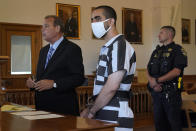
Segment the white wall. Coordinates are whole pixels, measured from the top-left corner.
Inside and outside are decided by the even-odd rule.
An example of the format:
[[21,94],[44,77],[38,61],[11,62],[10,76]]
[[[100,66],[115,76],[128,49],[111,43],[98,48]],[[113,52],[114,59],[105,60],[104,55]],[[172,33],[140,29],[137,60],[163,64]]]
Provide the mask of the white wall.
[[191,39],[190,44],[183,44],[183,46],[187,52],[188,54],[188,68],[186,69],[186,73],[189,74],[196,74],[196,67],[195,69],[196,65],[196,43],[195,39],[196,41],[195,34],[196,32],[195,28],[196,12],[196,0],[182,0],[182,18],[190,19],[191,21],[191,33],[190,35]]
[[[71,40],[79,45],[82,49],[83,56],[86,74],[91,74],[95,70],[98,56],[100,47],[105,43],[103,40],[96,40],[92,39],[91,28],[90,23],[91,7],[95,7],[101,5],[110,5],[116,10],[117,14],[117,28],[120,34],[122,31],[122,7],[129,8],[139,9],[143,10],[143,45],[132,45],[135,49],[137,58],[137,68],[146,68],[146,66],[152,51],[156,46],[158,42],[157,37],[159,30],[160,26],[170,23],[171,8],[175,6],[181,0],[120,0],[79,0],[75,1],[71,0],[0,0],[0,22],[18,23],[33,24],[37,24],[41,25],[43,21],[44,16],[51,14],[56,14],[56,3],[72,4],[76,5],[80,5],[81,13],[81,35],[80,40]],[[196,74],[196,72],[193,67],[194,66],[189,66],[185,72],[185,74]],[[195,46],[187,45],[186,50],[191,53],[195,51]],[[181,27],[177,26],[177,33],[180,37],[181,31],[180,33]],[[196,54],[193,56],[189,54],[190,58],[188,59],[193,59]],[[176,40],[180,42],[181,38],[177,36]],[[195,65],[196,63],[192,60],[190,64]],[[178,21],[181,16],[178,16],[177,22]],[[190,0],[192,3],[196,0]],[[189,0],[183,0],[188,2]],[[44,46],[46,43],[44,41]],[[193,15],[195,11],[194,9],[193,14]]]

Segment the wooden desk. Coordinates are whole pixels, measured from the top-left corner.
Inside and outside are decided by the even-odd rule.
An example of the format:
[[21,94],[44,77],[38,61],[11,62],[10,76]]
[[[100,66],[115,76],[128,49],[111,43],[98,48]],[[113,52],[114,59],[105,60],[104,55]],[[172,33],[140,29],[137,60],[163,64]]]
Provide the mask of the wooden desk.
[[112,124],[95,120],[72,116],[67,116],[59,118],[46,119],[34,120],[28,120],[21,117],[22,116],[13,115],[7,112],[1,112],[2,117],[1,120],[1,125],[2,131],[113,131],[115,126],[117,126],[117,124]]
[[189,100],[190,101],[196,101],[196,94],[192,94],[188,95],[182,95],[182,100],[185,101]]

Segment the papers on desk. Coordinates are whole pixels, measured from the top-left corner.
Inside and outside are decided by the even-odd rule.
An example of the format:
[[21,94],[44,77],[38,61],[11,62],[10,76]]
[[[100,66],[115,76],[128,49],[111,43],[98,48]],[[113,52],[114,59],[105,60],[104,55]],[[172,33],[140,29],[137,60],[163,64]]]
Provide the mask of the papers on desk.
[[24,111],[20,112],[14,112],[10,114],[22,116],[28,115],[26,116],[30,115],[28,116],[34,115],[38,115],[49,114],[49,112],[43,111]]
[[42,119],[46,119],[55,118],[63,117],[65,116],[54,114],[48,114],[44,115],[36,115],[30,116],[32,115],[28,116],[21,116],[25,119],[32,120]]
[[49,112],[43,111],[35,111],[35,109],[29,108],[29,107],[16,104],[13,104],[9,105],[4,105],[1,107],[1,111],[12,112],[12,113],[10,114],[15,115],[25,118],[23,119],[33,120],[42,119],[46,119],[55,118],[64,117],[63,115],[53,114]]
[[54,118],[65,117],[63,115],[51,114],[50,112],[42,111],[23,111],[19,112],[15,112],[11,113],[11,114],[20,116],[24,118],[25,119],[32,120],[43,119],[47,119]]

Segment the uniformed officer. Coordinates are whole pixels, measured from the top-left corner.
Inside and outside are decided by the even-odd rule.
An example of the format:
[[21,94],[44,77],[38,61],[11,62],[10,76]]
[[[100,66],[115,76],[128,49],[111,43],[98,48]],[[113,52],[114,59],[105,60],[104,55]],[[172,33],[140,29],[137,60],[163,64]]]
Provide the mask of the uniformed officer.
[[147,67],[148,73],[147,72],[149,84],[148,82],[148,87],[151,93],[153,100],[153,108],[156,131],[180,131],[182,130],[181,125],[181,107],[182,101],[181,96],[182,82],[182,78],[184,69],[187,65],[187,56],[185,50],[179,45],[174,42],[173,39],[175,35],[175,29],[171,26],[163,26],[160,30],[159,36],[159,40],[162,45],[163,46],[157,46],[157,47],[153,52]]

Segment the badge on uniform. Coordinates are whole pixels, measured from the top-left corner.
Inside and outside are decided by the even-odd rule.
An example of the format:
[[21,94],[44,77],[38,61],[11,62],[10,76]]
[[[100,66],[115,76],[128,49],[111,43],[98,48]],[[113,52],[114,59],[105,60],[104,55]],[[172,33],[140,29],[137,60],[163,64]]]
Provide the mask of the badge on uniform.
[[170,55],[170,53],[168,52],[164,53],[163,52],[163,57],[169,57]]
[[174,49],[171,48],[169,48],[168,51],[170,52]]

